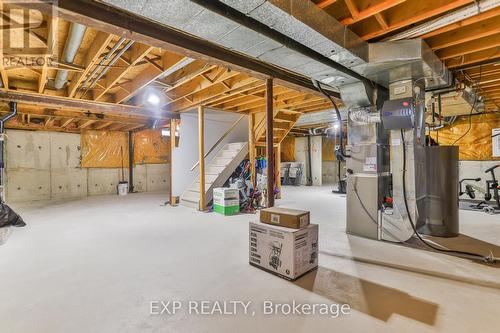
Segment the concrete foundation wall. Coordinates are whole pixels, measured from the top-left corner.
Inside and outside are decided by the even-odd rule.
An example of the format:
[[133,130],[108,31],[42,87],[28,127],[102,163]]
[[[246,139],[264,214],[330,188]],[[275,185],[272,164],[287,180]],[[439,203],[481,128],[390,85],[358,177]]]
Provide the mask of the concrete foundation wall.
[[[80,198],[90,195],[116,194],[118,182],[123,178],[121,169],[80,168],[81,153],[80,134],[34,131],[7,130],[6,153],[6,202],[21,202],[43,200],[56,200]],[[169,164],[149,164],[147,165],[135,165],[134,170],[134,188],[137,192],[156,191],[168,191],[169,169]],[[127,167],[124,171],[124,179],[128,181],[129,172]]]
[[[500,161],[459,161],[459,179],[468,178],[475,178],[479,177],[482,178],[482,184],[486,179],[490,179],[490,173],[485,174],[485,170],[495,165],[500,164]],[[498,180],[500,177],[500,167],[495,170],[495,175]]]
[[[312,179],[313,185],[322,185],[322,136],[315,136],[311,138],[311,163]],[[305,166],[304,172],[303,172],[301,184],[305,186],[306,182],[308,173],[308,144],[307,137],[298,137],[295,141],[295,156],[296,162],[303,162]]]

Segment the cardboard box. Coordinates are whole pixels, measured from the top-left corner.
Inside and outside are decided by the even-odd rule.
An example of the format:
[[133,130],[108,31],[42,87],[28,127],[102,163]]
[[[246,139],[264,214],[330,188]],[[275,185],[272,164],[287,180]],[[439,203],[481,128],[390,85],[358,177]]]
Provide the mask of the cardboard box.
[[314,269],[318,267],[318,225],[310,224],[304,228],[298,229],[285,228],[257,222],[249,222],[249,264],[287,279],[294,280]]
[[239,204],[235,206],[223,206],[215,204],[214,205],[213,211],[220,214],[227,216],[231,215],[235,215],[239,213],[240,212],[240,208]]
[[273,207],[269,208],[263,209],[260,212],[260,221],[264,223],[271,224],[283,227],[298,229],[306,227],[310,222],[310,213],[306,211],[292,209],[277,207]]
[[222,206],[233,206],[238,205],[239,207],[239,191],[238,189],[228,188],[214,188],[213,191],[213,203]]
[[231,188],[214,188],[213,191],[213,211],[225,215],[234,215],[239,213],[240,211],[239,190]]

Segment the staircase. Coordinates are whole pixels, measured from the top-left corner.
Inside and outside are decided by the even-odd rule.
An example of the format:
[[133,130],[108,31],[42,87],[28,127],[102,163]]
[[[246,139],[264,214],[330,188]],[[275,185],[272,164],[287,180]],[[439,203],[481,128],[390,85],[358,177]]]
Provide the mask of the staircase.
[[[280,110],[274,112],[273,124],[274,130],[273,137],[274,141],[274,145],[279,145],[282,141],[288,134],[300,117],[302,113],[296,111],[286,110]],[[266,120],[265,113],[255,114],[256,118],[256,126],[254,130],[255,136],[255,146],[266,146]]]
[[[205,188],[206,202],[207,204],[212,201],[213,193],[213,188],[222,187],[242,161],[245,159],[248,154],[248,142],[241,142],[239,143],[230,143],[225,145],[210,162],[210,163],[205,166]],[[180,204],[184,206],[192,207],[198,209],[199,207],[200,188],[199,177],[185,190],[181,197]]]

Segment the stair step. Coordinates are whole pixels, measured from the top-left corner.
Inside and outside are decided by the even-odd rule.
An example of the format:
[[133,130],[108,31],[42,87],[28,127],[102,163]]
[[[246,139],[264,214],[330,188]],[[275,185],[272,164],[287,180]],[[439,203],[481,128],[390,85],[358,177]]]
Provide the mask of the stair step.
[[216,157],[210,162],[209,166],[213,166],[211,165],[218,166],[223,166],[223,167],[229,164],[234,158]]
[[193,208],[197,208],[199,207],[199,203],[197,200],[196,202],[189,200],[181,198],[180,203],[183,206]]
[[217,155],[217,157],[229,158],[232,159],[238,154],[239,150],[223,149]]
[[[211,190],[215,187],[222,186],[232,172],[245,157],[248,152],[248,143],[244,142],[242,143],[231,143],[226,145],[218,152],[216,157],[206,166],[205,177],[205,183],[206,198],[207,202],[211,202],[213,194]],[[199,200],[199,179],[194,179],[190,186],[186,189],[181,197],[181,203],[186,206],[198,208]]]
[[211,174],[219,174],[224,170],[224,166],[210,165],[207,168],[207,172]]

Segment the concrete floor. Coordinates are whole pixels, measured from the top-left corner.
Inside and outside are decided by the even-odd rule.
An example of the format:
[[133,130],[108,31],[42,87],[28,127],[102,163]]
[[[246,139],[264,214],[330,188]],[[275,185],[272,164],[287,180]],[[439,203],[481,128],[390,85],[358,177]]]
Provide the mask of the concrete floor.
[[[61,203],[16,206],[29,226],[14,231],[7,243],[0,247],[0,332],[73,332],[253,332],[257,331],[298,332],[497,332],[500,324],[500,267],[486,265],[427,251],[345,235],[345,197],[331,194],[329,187],[287,187],[278,205],[312,210],[312,222],[320,224],[320,268],[295,282],[286,281],[248,265],[248,221],[257,219],[257,215],[244,215],[225,217],[211,213],[196,212],[184,207],[160,206],[164,199],[160,194],[136,194],[125,197],[108,196]],[[151,300],[234,300],[251,301],[256,315],[216,316],[188,315],[186,310],[173,315],[150,315]],[[499,257],[500,233],[500,217],[473,212],[461,212],[462,232],[466,235],[447,243],[463,249],[492,250]],[[327,303],[349,303],[352,308],[351,314],[335,318],[321,315],[295,316],[261,314],[263,300],[278,302]]]

